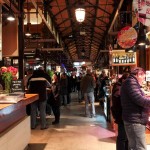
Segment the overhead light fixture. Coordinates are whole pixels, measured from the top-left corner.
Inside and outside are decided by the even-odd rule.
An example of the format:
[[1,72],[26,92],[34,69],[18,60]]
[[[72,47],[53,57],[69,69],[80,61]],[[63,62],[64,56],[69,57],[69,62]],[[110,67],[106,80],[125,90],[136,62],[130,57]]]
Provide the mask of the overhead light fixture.
[[75,9],[75,12],[76,20],[81,23],[85,20],[85,8],[81,6],[79,6],[79,7]]
[[15,19],[14,13],[13,12],[11,8],[11,5],[12,1],[10,1],[10,5],[9,12],[7,18],[8,21],[14,21]]
[[28,37],[32,36],[31,35],[30,28],[30,23],[27,23],[27,29],[25,35]]
[[81,55],[84,56],[85,56],[85,51],[84,46],[81,52]]
[[36,48],[35,53],[35,57],[34,55],[35,59],[36,60],[40,60],[41,58],[41,53],[40,49]]
[[125,53],[126,52],[132,53],[136,51],[137,47],[137,45],[134,45],[133,47],[125,49]]
[[29,37],[31,36],[30,27],[30,23],[31,25],[30,20],[30,16],[29,7],[28,0],[27,1],[27,29],[25,34],[28,38]]

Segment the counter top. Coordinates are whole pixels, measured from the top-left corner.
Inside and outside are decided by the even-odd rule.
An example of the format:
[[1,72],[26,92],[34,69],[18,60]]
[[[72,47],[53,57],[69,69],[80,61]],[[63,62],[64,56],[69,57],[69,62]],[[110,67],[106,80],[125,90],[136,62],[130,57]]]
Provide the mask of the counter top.
[[[25,98],[24,98],[20,101],[19,102],[14,104],[10,103],[11,104],[6,103],[8,104],[0,104],[0,111],[5,108],[11,106],[15,105],[16,104],[20,103],[24,105],[27,105],[33,102],[34,100],[35,102],[35,98],[37,101],[38,97],[38,94],[25,94]],[[28,100],[28,101],[27,102],[27,100]]]
[[13,124],[15,123],[27,115],[26,112],[26,105],[27,105],[37,100],[38,100],[39,96],[38,94],[27,94],[26,93],[25,98],[24,98],[18,102],[17,103],[9,104],[0,104],[0,133],[7,129],[9,127]]

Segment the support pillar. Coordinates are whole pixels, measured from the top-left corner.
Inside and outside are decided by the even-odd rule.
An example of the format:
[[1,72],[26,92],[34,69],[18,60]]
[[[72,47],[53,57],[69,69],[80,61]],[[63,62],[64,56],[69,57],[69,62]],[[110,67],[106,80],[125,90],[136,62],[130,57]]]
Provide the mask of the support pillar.
[[19,0],[18,3],[19,7],[19,11],[20,13],[18,17],[19,24],[18,25],[18,42],[19,54],[18,61],[19,63],[18,62],[19,67],[18,65],[19,69],[18,67],[19,71],[19,79],[23,79],[24,75],[24,13],[23,9],[24,5],[24,0]]

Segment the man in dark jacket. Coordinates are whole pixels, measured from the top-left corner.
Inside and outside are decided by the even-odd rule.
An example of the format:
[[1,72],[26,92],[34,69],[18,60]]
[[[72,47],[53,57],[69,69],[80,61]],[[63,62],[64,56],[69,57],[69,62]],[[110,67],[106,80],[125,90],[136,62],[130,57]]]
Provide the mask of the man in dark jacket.
[[125,81],[122,85],[121,90],[121,97],[122,111],[122,115],[126,132],[128,140],[129,148],[129,150],[146,150],[145,133],[145,127],[148,121],[148,110],[150,106],[150,98],[146,97],[142,90],[141,89],[142,82],[145,80],[145,73],[143,69],[138,67],[137,67],[132,70],[130,75]]
[[[87,74],[83,77],[81,81],[81,85],[79,86],[81,86],[81,90],[83,91],[85,103],[85,116],[90,117],[95,117],[96,113],[95,115],[95,110],[94,101],[95,103],[94,94],[94,89],[96,85],[95,81],[94,80],[94,79],[91,74],[91,70],[89,69],[87,69]],[[91,105],[91,112],[89,112],[89,102]]]

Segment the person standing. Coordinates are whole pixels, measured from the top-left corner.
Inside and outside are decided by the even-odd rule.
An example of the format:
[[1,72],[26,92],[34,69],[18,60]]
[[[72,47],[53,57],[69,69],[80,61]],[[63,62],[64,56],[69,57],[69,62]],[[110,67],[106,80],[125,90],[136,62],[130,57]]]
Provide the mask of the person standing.
[[116,150],[128,150],[128,142],[125,130],[124,125],[122,118],[122,109],[120,96],[120,92],[121,86],[122,84],[129,75],[129,73],[124,73],[120,79],[114,84],[112,91],[112,104],[111,109],[112,115],[115,121],[115,122],[118,126],[118,134],[116,142]]
[[66,106],[67,106],[67,101],[68,87],[68,81],[66,73],[62,73],[60,79],[59,86],[60,84],[60,99],[63,105]]
[[137,67],[132,70],[129,76],[123,83],[121,89],[121,96],[122,114],[123,120],[128,140],[128,144],[129,150],[146,150],[145,131],[147,122],[148,122],[149,111],[150,103],[150,98],[146,97],[144,93],[141,88],[142,83],[145,79],[145,72],[142,68],[138,67]]
[[31,104],[31,128],[34,129],[36,128],[37,122],[37,111],[39,108],[40,115],[39,113],[40,117],[41,130],[47,129],[48,127],[46,121],[46,110],[47,96],[47,92],[46,88],[51,86],[51,85],[46,78],[43,77],[41,72],[40,70],[36,70],[32,73],[34,74],[30,77],[28,83],[29,81],[29,93],[38,93],[39,95],[39,99],[36,101],[32,103]]
[[[95,81],[94,80],[94,79],[91,74],[91,70],[89,69],[87,69],[87,74],[83,77],[81,81],[81,85],[79,86],[81,86],[81,90],[83,91],[85,103],[85,116],[95,117],[96,113],[95,112],[95,108],[94,101],[95,103],[94,94],[94,89],[96,85]],[[89,102],[91,106],[91,112],[89,112]]]
[[52,82],[51,87],[50,100],[50,104],[52,108],[54,116],[55,116],[55,120],[51,123],[54,124],[52,125],[59,124],[60,118],[60,104],[61,106],[59,91],[59,85],[58,80],[56,75],[54,73]]

